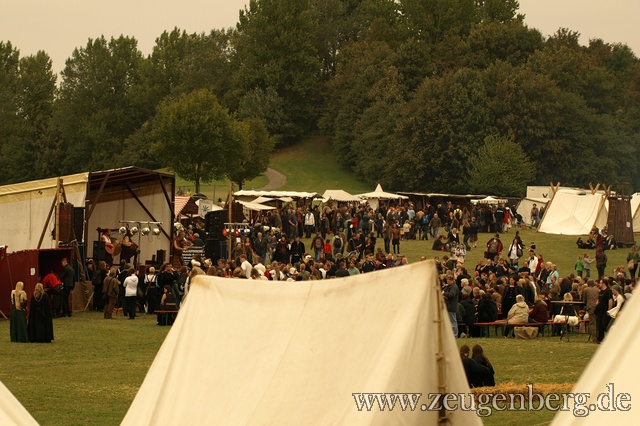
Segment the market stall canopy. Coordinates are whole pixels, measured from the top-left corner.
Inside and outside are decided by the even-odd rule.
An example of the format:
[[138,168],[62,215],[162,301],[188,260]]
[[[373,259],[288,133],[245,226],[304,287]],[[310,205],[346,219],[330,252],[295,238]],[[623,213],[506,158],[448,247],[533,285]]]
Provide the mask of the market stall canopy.
[[356,195],[361,199],[408,199],[409,197],[402,195],[397,194],[388,192],[385,192],[382,188],[380,184],[378,184],[375,191],[367,193],[360,194]]
[[258,197],[262,196],[272,198],[288,197],[295,198],[311,198],[316,197],[320,194],[313,192],[287,191],[270,191],[248,190],[241,190],[234,193],[235,196],[240,197],[246,196],[251,197]]
[[362,200],[357,196],[351,194],[343,190],[326,190],[322,196],[323,202],[335,201],[342,202],[361,202]]
[[505,204],[509,201],[506,199],[500,199],[490,196],[488,196],[482,199],[471,200],[471,203],[476,204],[488,204],[492,205],[501,204]]
[[243,205],[245,209],[257,211],[267,210],[271,210],[275,209],[275,207],[269,206],[266,205],[253,202],[241,201],[242,200],[237,200],[235,201]]
[[270,197],[260,196],[250,202],[260,204],[262,204],[270,202],[279,201],[285,202],[285,203],[294,201],[293,200],[293,198],[289,197],[278,197],[274,198]]

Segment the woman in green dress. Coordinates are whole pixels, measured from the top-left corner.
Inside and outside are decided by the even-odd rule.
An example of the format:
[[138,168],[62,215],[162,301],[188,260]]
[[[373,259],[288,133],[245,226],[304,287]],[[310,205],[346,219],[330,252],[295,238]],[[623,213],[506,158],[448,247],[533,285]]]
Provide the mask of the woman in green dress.
[[10,329],[10,334],[11,342],[28,342],[27,319],[26,315],[27,297],[26,293],[23,289],[24,285],[21,281],[16,284],[15,288],[11,293],[11,306]]

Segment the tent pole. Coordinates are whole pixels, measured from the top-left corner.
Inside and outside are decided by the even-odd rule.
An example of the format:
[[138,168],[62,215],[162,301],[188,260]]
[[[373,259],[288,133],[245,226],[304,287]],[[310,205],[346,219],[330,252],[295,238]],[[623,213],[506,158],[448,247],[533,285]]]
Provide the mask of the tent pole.
[[45,235],[47,230],[48,225],[57,203],[57,199],[61,183],[61,179],[59,177],[58,180],[56,190],[56,196],[55,196],[53,201],[48,215],[44,225],[44,228],[41,234],[38,244],[37,248],[40,249]]
[[537,232],[541,232],[539,230],[548,212],[558,190],[560,185],[559,181],[557,185],[554,185],[552,181],[550,184],[553,194],[552,198],[549,201],[545,209],[545,212],[538,225]]
[[437,306],[435,323],[437,324],[437,346],[436,359],[438,370],[438,391],[440,402],[438,421],[439,424],[443,424],[447,422],[447,413],[443,402],[442,401],[446,394],[446,370],[445,359],[442,341],[443,339],[443,329],[444,323],[442,315],[443,305],[443,297],[439,288],[439,280],[435,279],[433,287]]

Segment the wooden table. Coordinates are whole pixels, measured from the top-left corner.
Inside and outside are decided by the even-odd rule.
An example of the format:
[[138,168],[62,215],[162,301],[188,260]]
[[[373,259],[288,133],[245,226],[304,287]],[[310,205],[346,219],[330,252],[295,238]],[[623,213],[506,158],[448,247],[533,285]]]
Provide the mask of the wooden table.
[[[566,333],[567,336],[567,341],[570,341],[568,330],[568,319],[570,315],[565,314],[565,323],[553,323],[561,325],[560,339],[561,341]],[[562,300],[560,301],[549,301],[553,304],[560,305],[564,307],[569,305],[576,306],[584,305],[586,302],[578,301],[566,301]],[[579,317],[575,311],[575,316]],[[554,317],[555,320],[555,314]]]

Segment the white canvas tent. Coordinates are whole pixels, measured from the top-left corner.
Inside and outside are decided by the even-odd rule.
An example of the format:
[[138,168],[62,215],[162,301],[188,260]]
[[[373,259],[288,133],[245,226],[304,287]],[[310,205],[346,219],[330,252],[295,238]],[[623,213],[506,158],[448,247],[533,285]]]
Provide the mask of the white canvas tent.
[[322,199],[323,203],[327,203],[332,201],[341,202],[360,202],[362,201],[360,197],[351,194],[343,190],[327,190],[322,194]]
[[[586,415],[582,417],[576,417],[573,412],[576,408],[574,399],[569,398],[569,411],[562,411],[558,413],[552,422],[552,426],[568,426],[572,425],[593,426],[606,424],[611,425],[637,425],[640,408],[636,402],[640,399],[640,394],[638,386],[640,382],[640,371],[637,367],[637,355],[640,351],[640,341],[637,337],[637,330],[640,325],[640,295],[636,294],[625,305],[619,316],[615,321],[601,344],[572,390],[573,393],[590,393],[590,398],[584,402],[582,414],[585,414],[584,408],[592,404],[594,408],[598,408],[598,395],[603,394],[608,395],[601,398],[600,404],[604,409],[586,410]],[[627,411],[621,410],[619,405],[617,410],[613,410],[613,405],[620,402],[632,408]],[[622,393],[628,394],[630,400],[625,401],[616,401]],[[614,394],[612,402],[610,392]]]
[[372,192],[365,193],[356,195],[361,199],[367,200],[372,199],[408,199],[409,197],[402,195],[397,194],[388,192],[385,192],[382,188],[380,184],[377,184],[376,189]]
[[241,204],[245,209],[253,211],[273,210],[276,208],[271,206],[270,206],[253,202],[243,201],[237,200],[237,202]]
[[[215,424],[220,425],[301,425],[305,424],[382,425],[391,424],[414,425],[437,424],[439,411],[420,411],[429,393],[465,393],[469,390],[437,280],[435,263],[429,261],[398,268],[327,281],[306,281],[293,284],[248,280],[238,281],[207,276],[196,276],[175,324],[167,336],[121,425]],[[402,392],[423,393],[416,410],[357,409],[355,394],[363,392]],[[481,425],[475,412],[449,411],[444,425]]]
[[490,196],[480,199],[471,200],[472,205],[473,204],[485,204],[492,205],[505,204],[509,201],[506,199],[501,199]]
[[[84,240],[88,250],[87,255],[92,256],[93,242],[99,239],[97,228],[118,229],[124,220],[137,221],[164,222],[159,227],[163,232],[159,238],[143,239],[141,243],[142,256],[150,258],[158,249],[169,250],[171,240],[170,236],[174,213],[174,195],[175,179],[173,175],[132,167],[102,171],[82,173],[60,177],[68,203],[79,208],[84,208],[84,236],[75,235],[78,241]],[[58,177],[8,185],[0,186],[0,232],[3,237],[2,245],[8,245],[10,252],[37,248],[43,230],[51,231],[55,223],[53,216],[48,223],[47,218],[56,195],[58,181]],[[47,231],[41,248],[52,248],[56,244]],[[121,238],[117,233],[112,233],[113,238]]]
[[528,225],[532,224],[531,223],[531,209],[535,203],[539,211],[548,204],[549,199],[543,198],[530,198],[526,197],[521,199],[516,208],[517,214],[521,215],[522,221]]
[[5,386],[1,381],[0,383],[0,425],[7,426],[38,426],[37,422],[15,397]]
[[573,235],[585,235],[589,234],[594,226],[599,229],[606,228],[608,212],[608,201],[606,195],[600,192],[592,193],[588,190],[581,192],[572,189],[566,190],[560,188],[556,192],[547,207],[538,229],[539,232],[554,234]]
[[633,194],[631,201],[631,209],[633,221],[633,227],[634,233],[640,233],[640,192]]
[[262,197],[277,198],[287,197],[296,198],[312,198],[318,195],[317,193],[313,192],[291,191],[274,191],[252,190],[240,190],[234,193],[235,197]]

